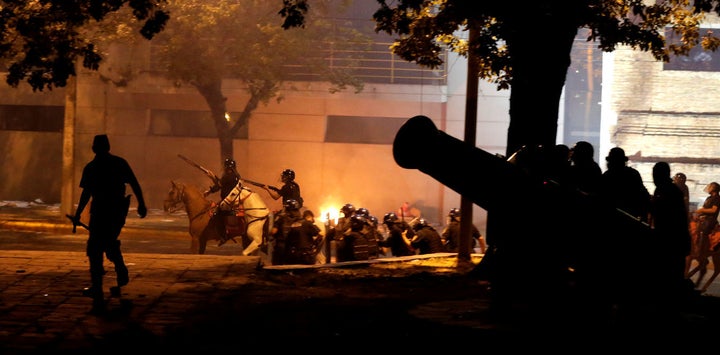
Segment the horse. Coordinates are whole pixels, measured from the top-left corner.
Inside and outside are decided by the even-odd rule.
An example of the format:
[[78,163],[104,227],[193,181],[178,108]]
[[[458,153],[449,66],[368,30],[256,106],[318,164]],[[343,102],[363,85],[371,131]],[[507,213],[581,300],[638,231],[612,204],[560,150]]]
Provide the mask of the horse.
[[[720,247],[718,247],[720,240],[720,225],[716,226],[710,234],[709,238],[709,242],[706,248],[701,248],[700,237],[697,229],[698,223],[694,218],[690,223],[690,230],[692,238],[692,247],[690,255],[687,256],[686,265],[686,277],[689,279],[697,273],[698,275],[697,279],[694,283],[700,292],[704,293],[720,273]],[[709,279],[703,284],[701,284],[707,273],[708,262],[708,258],[712,260],[713,272]],[[694,260],[697,264],[694,268],[690,268]]]
[[[217,204],[205,198],[204,194],[197,188],[173,181],[171,181],[171,187],[164,202],[164,211],[170,213],[177,211],[183,204],[189,219],[189,232],[191,236],[191,253],[204,254],[208,240],[222,240],[215,225],[219,222],[219,218],[212,218]],[[267,239],[271,227],[272,213],[258,194],[243,185],[238,198],[242,207],[245,229],[239,234],[242,238],[244,248],[242,254],[246,256],[257,252]],[[238,235],[227,234],[232,237]]]

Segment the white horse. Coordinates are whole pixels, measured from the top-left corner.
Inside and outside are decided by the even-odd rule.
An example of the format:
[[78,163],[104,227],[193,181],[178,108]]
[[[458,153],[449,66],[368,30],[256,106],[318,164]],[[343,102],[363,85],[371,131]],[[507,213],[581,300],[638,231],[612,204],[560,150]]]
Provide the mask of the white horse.
[[[204,254],[208,240],[222,240],[222,236],[218,232],[216,224],[220,222],[218,218],[212,218],[216,209],[216,204],[206,198],[200,190],[195,187],[172,181],[170,190],[164,202],[164,211],[169,212],[174,212],[183,204],[189,219],[189,230],[191,237],[191,253]],[[238,235],[227,234],[230,237],[241,236],[243,241],[243,255],[253,255],[264,243],[272,226],[272,213],[259,195],[248,188],[238,184],[234,190],[229,194],[224,203],[232,203],[235,199],[240,207],[239,216],[245,219],[244,230]]]

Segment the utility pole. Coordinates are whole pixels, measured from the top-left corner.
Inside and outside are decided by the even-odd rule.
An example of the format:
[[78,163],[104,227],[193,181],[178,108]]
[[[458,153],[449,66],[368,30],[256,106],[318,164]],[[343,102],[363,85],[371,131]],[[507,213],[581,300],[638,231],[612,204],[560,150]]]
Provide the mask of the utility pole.
[[77,75],[71,75],[68,80],[68,84],[65,89],[65,102],[62,157],[61,195],[61,216],[68,214],[74,214],[73,206],[75,199],[73,195],[74,187],[74,175],[75,159],[74,154],[76,110],[77,106]]
[[[466,99],[465,118],[464,141],[474,147],[476,141],[478,85],[479,81],[477,67],[478,69],[478,62],[470,47],[467,56],[468,60],[466,86]],[[458,257],[459,261],[471,261],[472,231],[473,202],[467,197],[461,194],[461,206],[460,235]],[[469,21],[468,25],[469,31],[469,44],[474,43],[477,36],[477,31],[473,25],[473,21]],[[469,164],[473,162],[460,162],[463,164]]]

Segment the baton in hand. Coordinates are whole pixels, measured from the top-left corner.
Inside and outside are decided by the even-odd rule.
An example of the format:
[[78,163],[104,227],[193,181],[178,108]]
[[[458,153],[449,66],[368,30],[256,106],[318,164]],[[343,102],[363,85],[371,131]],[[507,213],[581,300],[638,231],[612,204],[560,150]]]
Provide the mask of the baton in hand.
[[76,233],[76,229],[78,225],[86,229],[87,230],[89,230],[89,227],[85,224],[78,220],[77,222],[73,216],[69,214],[66,214],[66,217],[70,219],[73,224],[73,226],[72,233],[75,234]]

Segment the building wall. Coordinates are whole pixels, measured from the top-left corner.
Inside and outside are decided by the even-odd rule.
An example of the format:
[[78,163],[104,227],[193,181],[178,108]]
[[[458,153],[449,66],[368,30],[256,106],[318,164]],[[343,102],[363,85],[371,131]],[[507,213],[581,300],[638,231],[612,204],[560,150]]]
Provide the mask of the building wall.
[[[652,166],[659,160],[670,162],[672,173],[682,172],[686,174],[692,204],[701,204],[708,195],[702,191],[709,182],[720,180],[720,147],[717,143],[720,135],[720,83],[720,73],[709,71],[691,71],[665,70],[663,63],[655,60],[650,54],[619,47],[614,53],[606,54],[605,62],[614,69],[604,73],[608,80],[604,81],[604,91],[608,92],[603,102],[603,116],[607,137],[602,148],[602,157],[614,146],[623,147],[630,158],[629,164],[640,171],[650,192],[654,190],[652,179]],[[605,168],[603,159],[600,165]]]
[[[271,101],[255,110],[248,127],[249,139],[235,139],[234,149],[239,171],[246,179],[280,186],[279,173],[286,168],[294,169],[307,206],[317,214],[336,211],[345,203],[367,208],[380,220],[386,212],[395,211],[406,201],[433,224],[445,224],[445,216],[450,208],[460,207],[460,195],[418,170],[401,168],[394,161],[391,144],[324,143],[327,116],[410,117],[423,114],[433,119],[438,127],[459,139],[463,139],[465,96],[464,62],[460,60],[455,67],[461,73],[449,72],[447,86],[389,85],[367,84],[361,93],[344,92],[329,94],[325,85],[317,83],[294,83],[298,90],[284,90],[282,102]],[[73,161],[73,206],[81,195],[78,185],[84,164],[93,158],[91,146],[93,135],[107,133],[111,139],[111,152],[127,159],[141,182],[149,208],[160,209],[172,179],[205,188],[211,183],[203,173],[176,157],[182,154],[219,173],[221,169],[218,139],[157,136],[149,135],[150,109],[208,110],[204,100],[193,88],[175,86],[155,77],[140,76],[121,89],[98,79],[94,73],[83,72],[78,79]],[[0,131],[3,187],[0,191],[0,200],[42,200],[47,203],[60,203],[63,133],[49,133]],[[505,152],[504,139],[507,126],[507,92],[499,92],[488,84],[482,82],[478,118],[477,146],[495,153]],[[34,93],[2,86],[0,104],[28,103],[64,105],[66,91],[61,88],[45,93]],[[237,83],[229,81],[223,85],[229,112],[243,109],[247,95]],[[484,233],[486,213],[476,205],[472,220]],[[255,188],[271,208],[278,209],[282,206],[260,188]]]

